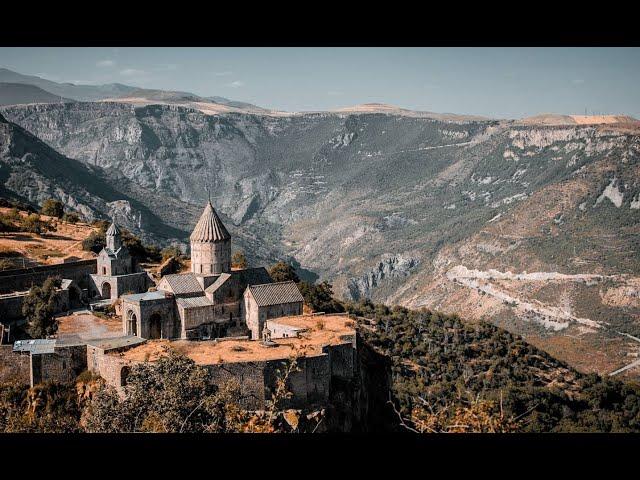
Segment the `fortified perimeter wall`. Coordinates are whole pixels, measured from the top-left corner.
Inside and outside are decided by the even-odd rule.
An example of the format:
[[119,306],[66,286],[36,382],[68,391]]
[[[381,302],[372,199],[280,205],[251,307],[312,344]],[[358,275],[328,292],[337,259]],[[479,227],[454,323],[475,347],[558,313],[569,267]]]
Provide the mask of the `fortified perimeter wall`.
[[81,260],[81,261],[39,266],[29,268],[6,270],[0,272],[0,294],[26,290],[30,289],[34,285],[41,285],[48,277],[57,276],[66,279],[72,279],[80,288],[85,289],[89,287],[89,279],[91,274],[95,274],[97,270],[97,264],[96,259]]

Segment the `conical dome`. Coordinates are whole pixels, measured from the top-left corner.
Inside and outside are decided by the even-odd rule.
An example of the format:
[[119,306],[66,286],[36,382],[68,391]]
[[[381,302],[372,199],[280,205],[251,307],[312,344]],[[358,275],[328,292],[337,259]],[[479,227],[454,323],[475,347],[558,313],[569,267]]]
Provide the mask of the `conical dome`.
[[218,242],[226,240],[230,240],[231,236],[217,214],[210,201],[208,202],[190,237],[191,242]]
[[107,236],[114,236],[121,235],[121,232],[118,226],[114,223],[113,222],[107,230],[106,233]]

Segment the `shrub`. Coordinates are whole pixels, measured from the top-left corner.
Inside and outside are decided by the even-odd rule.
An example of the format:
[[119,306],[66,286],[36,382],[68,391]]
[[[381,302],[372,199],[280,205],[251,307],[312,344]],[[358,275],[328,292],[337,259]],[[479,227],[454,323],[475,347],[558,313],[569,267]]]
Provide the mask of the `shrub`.
[[232,267],[240,269],[244,269],[247,268],[248,263],[246,258],[243,252],[239,251],[238,251],[233,254],[231,262],[232,263]]
[[269,269],[269,274],[274,282],[279,282],[290,281],[299,282],[300,280],[293,266],[287,263],[281,261],[272,266],[270,270]]
[[71,213],[66,213],[62,216],[62,220],[69,223],[74,224],[80,221],[80,217],[77,213],[73,212]]
[[45,338],[56,333],[58,327],[58,323],[54,315],[58,298],[58,290],[61,286],[61,279],[58,277],[49,277],[45,281],[42,286],[33,286],[29,291],[23,302],[22,312],[27,320],[27,331],[32,338]]
[[40,215],[34,213],[29,215],[24,219],[22,220],[21,229],[23,231],[36,234],[41,235],[46,232],[55,230],[55,227],[49,222],[41,219]]
[[43,202],[43,204],[40,212],[44,215],[50,216],[58,218],[62,218],[64,214],[64,206],[62,202],[58,200],[54,199],[48,199]]

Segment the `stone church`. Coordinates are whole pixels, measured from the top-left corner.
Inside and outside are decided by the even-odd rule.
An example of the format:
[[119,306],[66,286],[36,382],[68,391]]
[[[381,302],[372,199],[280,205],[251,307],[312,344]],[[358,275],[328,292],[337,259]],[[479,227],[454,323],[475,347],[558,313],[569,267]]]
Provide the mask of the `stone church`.
[[[122,296],[123,333],[147,339],[161,338],[202,340],[230,336],[248,335],[253,339],[260,339],[265,321],[275,315],[302,314],[302,297],[294,282],[274,283],[264,267],[239,269],[231,269],[231,236],[209,201],[190,236],[191,258],[191,271],[187,273],[166,275],[160,280],[155,291]],[[268,289],[268,306],[251,305],[252,295],[244,296],[249,287],[271,285]],[[251,312],[247,316],[246,307]]]
[[116,224],[112,223],[106,232],[106,244],[99,254],[97,260],[97,273],[89,275],[91,279],[89,296],[114,300],[126,293],[144,292],[153,285],[153,281],[146,272],[138,269],[126,246],[122,242],[121,231]]

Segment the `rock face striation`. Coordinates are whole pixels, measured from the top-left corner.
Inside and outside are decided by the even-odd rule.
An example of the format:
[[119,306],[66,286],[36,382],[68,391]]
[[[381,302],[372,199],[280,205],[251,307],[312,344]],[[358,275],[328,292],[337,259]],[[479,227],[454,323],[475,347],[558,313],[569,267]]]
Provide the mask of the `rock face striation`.
[[[233,248],[243,250],[251,262],[269,263],[285,258],[331,282],[339,296],[459,311],[473,318],[487,318],[517,332],[546,335],[543,321],[513,320],[531,314],[485,292],[504,292],[496,285],[474,289],[446,273],[458,265],[477,271],[556,272],[563,274],[626,275],[634,279],[640,270],[638,239],[640,220],[640,128],[631,119],[617,118],[618,123],[511,121],[449,116],[417,116],[362,110],[275,116],[238,113],[212,115],[174,105],[136,105],[113,102],[76,103],[3,106],[5,140],[8,129],[31,142],[16,153],[16,139],[1,144],[2,190],[36,203],[52,195],[89,216],[121,215],[117,222],[157,242],[187,242],[186,225],[195,223],[208,194],[236,241]],[[564,310],[567,318],[606,317],[626,318],[625,325],[635,326],[640,315],[630,298],[608,306],[605,299],[615,296],[588,286],[569,286],[555,278],[556,288],[523,286],[519,293],[511,291],[501,298],[523,298],[538,311],[550,311],[547,304]],[[58,164],[71,165],[85,177],[64,180],[53,173]],[[48,160],[36,161],[46,151]]]

